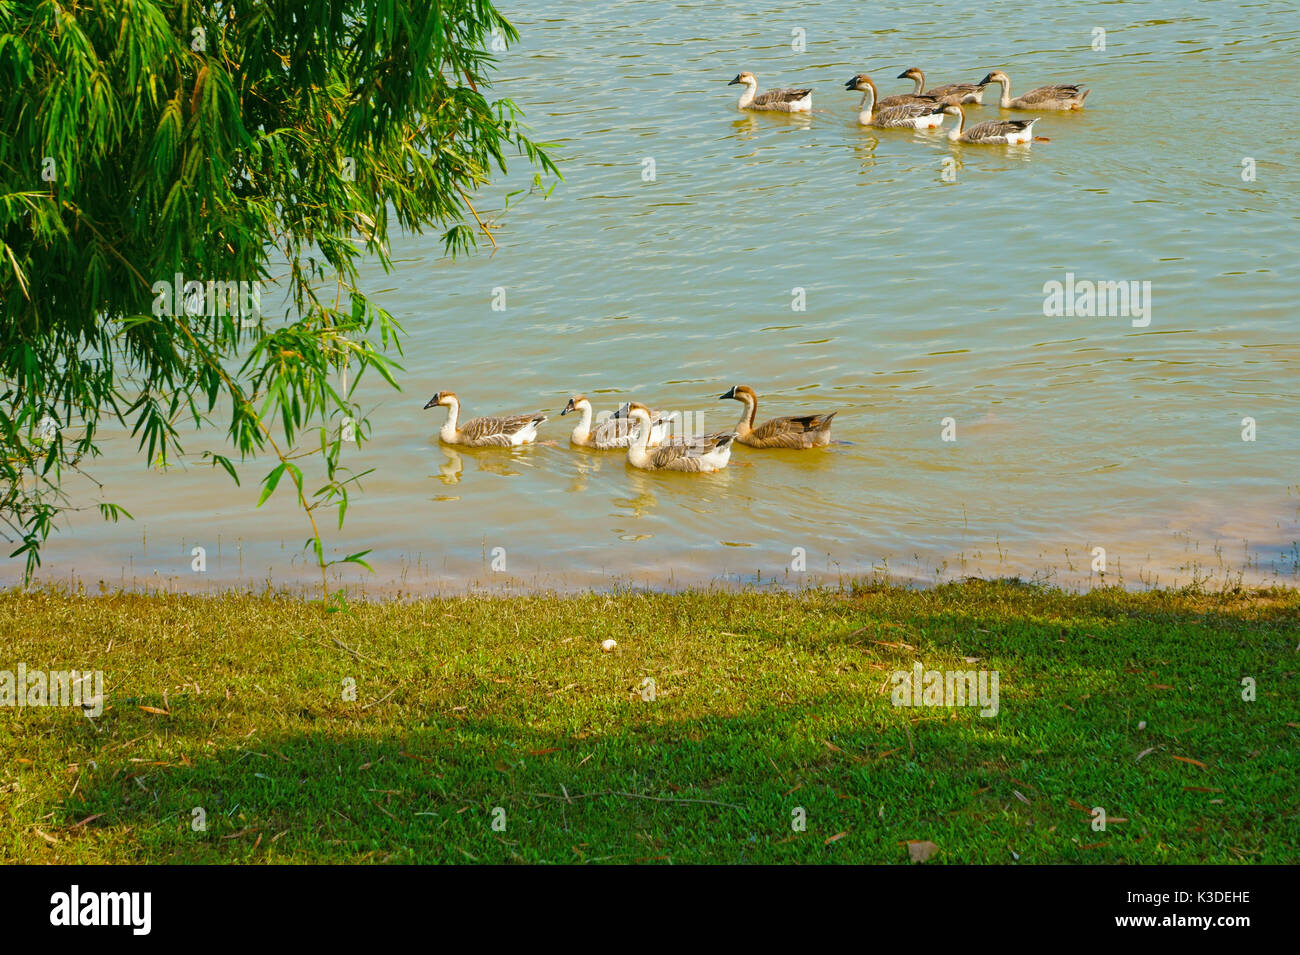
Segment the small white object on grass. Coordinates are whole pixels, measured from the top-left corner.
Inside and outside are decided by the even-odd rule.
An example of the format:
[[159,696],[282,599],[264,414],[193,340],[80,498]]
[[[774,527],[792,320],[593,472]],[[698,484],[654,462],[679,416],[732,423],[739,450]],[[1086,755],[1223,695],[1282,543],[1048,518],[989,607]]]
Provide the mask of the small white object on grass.
[[1137,726],[1137,729],[1140,731],[1145,730],[1146,726],[1146,721],[1140,721]]
[[617,646],[616,640],[611,639],[607,639],[602,642],[601,647],[602,651],[606,653],[612,652]]

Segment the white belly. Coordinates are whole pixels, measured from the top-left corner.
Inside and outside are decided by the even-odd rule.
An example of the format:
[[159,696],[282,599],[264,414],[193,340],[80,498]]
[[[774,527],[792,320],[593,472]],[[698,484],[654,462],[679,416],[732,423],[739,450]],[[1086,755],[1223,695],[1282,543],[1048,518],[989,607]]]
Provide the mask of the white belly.
[[652,426],[648,443],[648,447],[660,447],[668,437],[671,429],[671,420],[665,419]]
[[913,121],[914,127],[918,129],[937,128],[942,125],[944,114],[940,113],[919,117]]
[[1033,125],[1032,123],[1027,127],[1019,132],[1009,133],[1006,137],[1008,144],[1024,144],[1031,143],[1033,139]]
[[534,442],[537,435],[537,426],[535,422],[531,422],[512,435],[509,438],[511,446],[516,446]]
[[719,470],[725,468],[728,464],[731,452],[731,442],[724,447],[716,448],[701,456],[701,461],[708,470]]

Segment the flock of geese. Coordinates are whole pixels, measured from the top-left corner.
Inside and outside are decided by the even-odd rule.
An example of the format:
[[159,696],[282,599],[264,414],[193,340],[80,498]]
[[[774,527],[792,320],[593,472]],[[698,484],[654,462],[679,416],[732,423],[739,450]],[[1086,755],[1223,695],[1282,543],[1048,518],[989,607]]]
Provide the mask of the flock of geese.
[[[635,401],[624,403],[607,419],[593,426],[593,407],[586,395],[573,395],[560,414],[577,413],[580,417],[569,438],[573,445],[599,450],[626,450],[628,464],[639,469],[707,473],[726,468],[734,442],[754,448],[807,449],[829,445],[831,422],[836,413],[778,417],[755,425],[758,396],[748,385],[736,385],[718,399],[739,401],[745,407],[734,429],[703,435],[674,435],[672,425],[680,416],[675,412],[664,414]],[[460,400],[452,391],[438,391],[424,407],[447,407],[448,416],[438,435],[446,444],[476,447],[514,447],[536,442],[538,426],[549,419],[545,413],[484,416],[460,422]]]
[[[735,442],[754,448],[807,449],[829,445],[833,413],[779,417],[755,425],[758,397],[750,386],[736,385],[719,398],[741,402],[745,407],[734,429],[703,435],[675,435],[672,428],[678,413],[663,414],[635,401],[625,403],[603,422],[593,422],[594,408],[586,395],[572,395],[560,415],[579,414],[580,418],[569,437],[572,445],[599,450],[626,450],[628,464],[640,469],[706,473],[726,468]],[[951,141],[978,144],[1026,144],[1032,142],[1035,118],[1024,120],[991,120],[966,128],[964,104],[982,105],[986,86],[997,83],[1001,89],[999,107],[1020,110],[1080,110],[1090,91],[1073,84],[1045,85],[1013,98],[1009,76],[1000,70],[990,71],[979,83],[948,83],[926,89],[925,73],[912,67],[897,77],[914,81],[913,93],[880,97],[873,79],[859,72],[844,85],[847,90],[862,92],[858,124],[880,128],[940,129],[945,116],[957,116],[956,125],[946,133]],[[460,399],[450,391],[436,393],[424,408],[447,407],[448,416],[438,435],[449,445],[508,448],[536,442],[538,427],[549,418],[543,413],[485,416],[460,422]],[[755,74],[743,71],[727,84],[746,86],[737,104],[741,110],[793,112],[811,112],[811,88],[782,88],[759,93]]]
[[[869,127],[928,129],[941,127],[945,116],[956,116],[956,125],[947,132],[948,139],[955,142],[978,144],[1027,144],[1033,141],[1033,127],[1040,117],[1024,120],[989,120],[967,128],[963,104],[983,105],[984,89],[991,84],[1000,85],[1001,93],[998,105],[1004,109],[1046,111],[1081,110],[1090,91],[1076,84],[1057,84],[1035,88],[1019,96],[1012,97],[1010,78],[1001,70],[990,71],[979,83],[948,83],[926,89],[925,73],[913,66],[896,78],[913,80],[913,93],[880,97],[874,81],[865,73],[858,73],[845,83],[845,89],[863,93],[859,107],[858,124]],[[738,102],[739,109],[758,111],[811,112],[811,88],[781,88],[758,93],[757,78],[751,72],[741,72],[727,84],[747,87]]]

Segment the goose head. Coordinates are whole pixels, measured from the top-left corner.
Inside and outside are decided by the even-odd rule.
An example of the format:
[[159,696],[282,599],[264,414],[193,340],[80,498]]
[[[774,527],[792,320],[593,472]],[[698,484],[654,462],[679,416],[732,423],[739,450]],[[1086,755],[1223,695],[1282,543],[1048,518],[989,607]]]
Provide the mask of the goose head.
[[[632,419],[643,419],[647,426],[651,420],[651,413],[649,408],[640,402],[629,402],[625,407],[627,412],[622,416]],[[618,412],[623,412],[624,408],[620,408]],[[615,416],[620,416],[617,412]]]
[[1002,70],[995,70],[988,73],[977,85],[984,86],[992,83],[1009,84],[1009,78]]
[[438,406],[449,406],[454,402],[458,402],[458,398],[452,391],[437,392],[424,406],[425,410]]
[[920,69],[914,67],[906,70],[898,75],[897,79],[907,79],[924,82],[924,75]]
[[845,85],[845,90],[866,92],[869,89],[874,88],[874,84],[868,75],[864,73],[859,73],[848,80]]
[[571,397],[564,408],[561,412],[561,417],[569,413],[578,411],[583,403],[588,403],[586,396],[579,394]]
[[734,85],[738,84],[749,85],[757,85],[756,77],[750,72],[746,71],[742,71],[735,76],[727,85]]
[[756,394],[752,388],[746,385],[737,385],[732,387],[729,391],[720,396],[719,400],[725,400],[727,399],[745,402],[756,402],[757,398]]

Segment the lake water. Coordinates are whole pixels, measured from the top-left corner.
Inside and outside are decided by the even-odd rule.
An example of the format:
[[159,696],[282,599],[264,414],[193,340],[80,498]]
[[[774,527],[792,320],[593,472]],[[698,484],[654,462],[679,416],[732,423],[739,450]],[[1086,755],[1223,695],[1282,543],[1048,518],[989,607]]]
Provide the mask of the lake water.
[[[347,462],[372,473],[339,535],[325,522],[332,554],[372,548],[373,575],[350,567],[331,576],[368,593],[754,582],[792,585],[872,574],[925,583],[974,575],[1018,575],[1075,587],[1099,583],[1093,548],[1105,548],[1107,583],[1298,582],[1300,537],[1297,162],[1293,111],[1300,23],[1294,3],[1174,2],[930,4],[801,3],[795,8],[659,2],[556,2],[508,4],[523,41],[502,56],[499,90],[523,107],[537,137],[556,144],[566,179],[546,201],[533,196],[502,216],[498,250],[451,263],[434,236],[398,238],[392,274],[373,269],[365,284],[407,327],[404,392],[370,391],[375,437]],[[319,579],[302,556],[305,522],[284,491],[255,511],[263,461],[246,469],[243,489],[199,463],[148,471],[129,438],[109,437],[92,473],[137,519],[112,526],[91,513],[72,514],[47,549],[42,579],[133,587],[309,586]],[[739,382],[760,392],[759,416],[836,410],[833,447],[803,453],[737,449],[726,472],[704,476],[635,472],[620,454],[570,449],[566,397],[584,391],[607,409],[628,398],[702,414],[710,431],[733,423],[741,407],[716,397]],[[1093,89],[1084,112],[1044,114],[1033,147],[954,147],[938,134],[859,129],[848,76],[869,71],[885,94],[911,90],[896,74],[916,64],[935,82],[976,81],[994,67],[1009,72],[1015,93],[1050,82],[1081,82]],[[421,408],[436,390],[456,390],[468,415],[548,409],[543,445],[518,451],[446,449],[435,438],[446,412]],[[1148,315],[1045,316],[1045,284],[1073,280],[1151,284]],[[747,69],[763,86],[813,86],[813,115],[739,114],[729,78]],[[522,161],[478,205],[499,210],[504,190],[529,182]],[[217,434],[188,438],[189,451],[221,446]],[[207,548],[206,573],[191,572],[191,547]],[[996,106],[968,107],[971,122],[1003,115]],[[1243,418],[1255,421],[1255,441],[1243,441]]]

